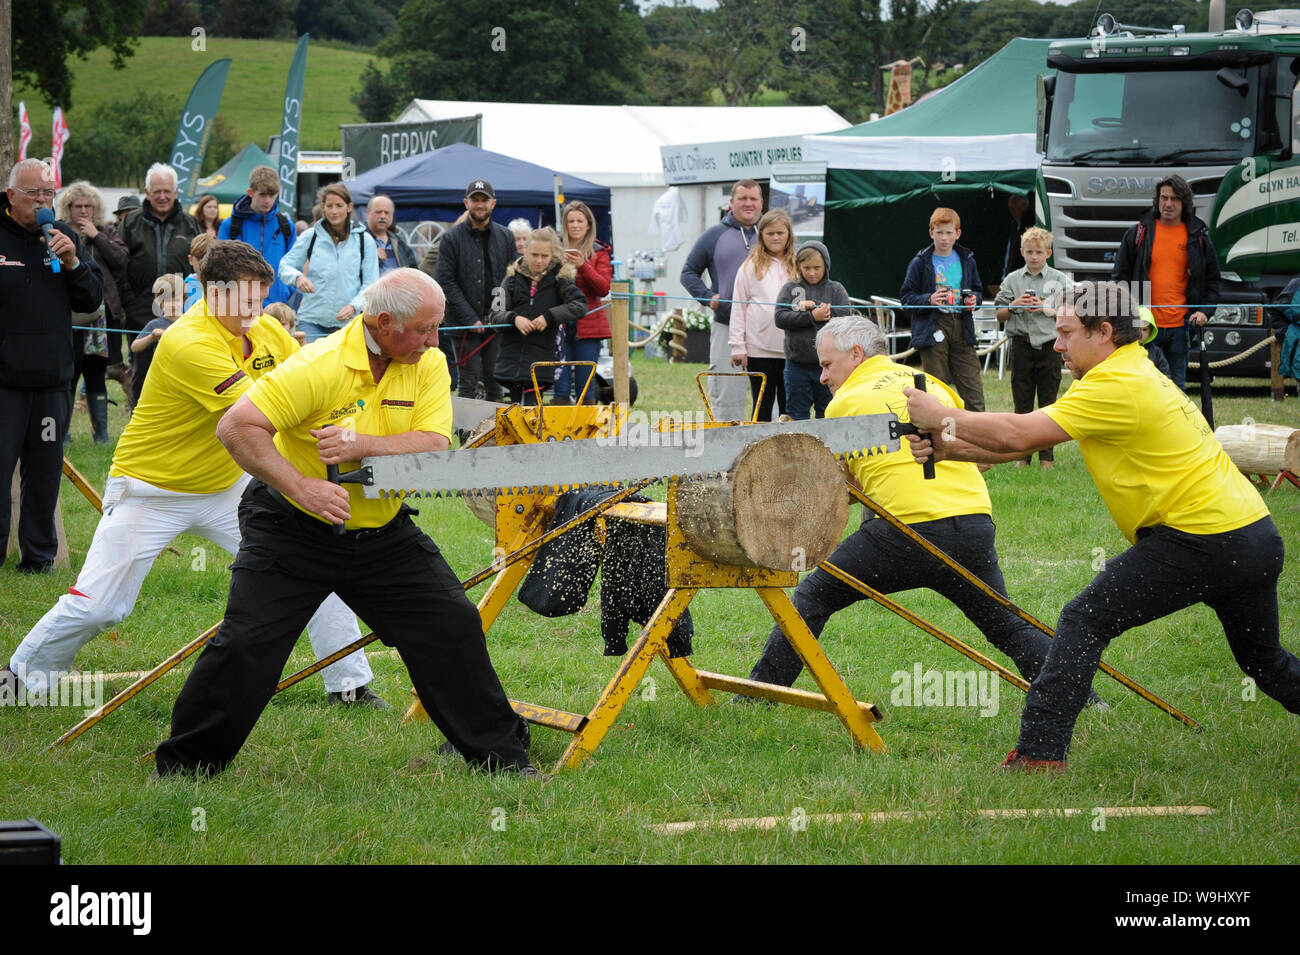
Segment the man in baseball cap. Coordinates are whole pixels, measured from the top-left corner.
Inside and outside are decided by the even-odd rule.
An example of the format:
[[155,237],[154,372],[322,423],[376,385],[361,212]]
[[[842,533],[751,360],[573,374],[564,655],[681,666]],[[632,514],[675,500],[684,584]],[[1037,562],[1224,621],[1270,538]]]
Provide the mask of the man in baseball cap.
[[497,201],[493,187],[486,179],[478,178],[469,181],[463,202],[468,216],[445,233],[440,240],[436,279],[446,295],[446,324],[451,330],[457,354],[463,356],[459,372],[458,391],[461,396],[478,397],[480,381],[487,401],[499,401],[503,391],[493,375],[499,343],[496,331],[484,327],[492,305],[492,291],[502,283],[508,265],[515,259],[515,242],[508,229],[491,219]]

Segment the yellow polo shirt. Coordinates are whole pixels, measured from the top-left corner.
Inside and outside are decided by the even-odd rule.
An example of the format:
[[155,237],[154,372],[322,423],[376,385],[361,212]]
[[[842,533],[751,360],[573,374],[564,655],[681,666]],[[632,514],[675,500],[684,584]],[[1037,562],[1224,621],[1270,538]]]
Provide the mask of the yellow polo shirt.
[[[909,524],[968,514],[991,514],[991,504],[985,483],[975,463],[943,461],[936,463],[935,480],[924,481],[922,466],[915,462],[905,438],[900,449],[886,454],[861,457],[850,462],[850,469],[866,493],[901,520]],[[907,402],[902,389],[914,385],[915,369],[893,362],[885,355],[870,357],[856,368],[837,391],[826,409],[827,418],[892,412],[903,422],[908,421]],[[927,376],[927,390],[948,406],[960,409],[964,405],[957,393],[935,378]]]
[[1269,512],[1257,491],[1223,451],[1197,406],[1151,363],[1140,343],[1123,345],[1076,381],[1057,402],[1040,410],[1078,442],[1087,467],[1120,531],[1132,542],[1140,528],[1162,524],[1191,534],[1214,534],[1241,528],[1265,517]]
[[[342,329],[305,347],[275,371],[258,381],[249,391],[249,398],[276,428],[275,444],[280,453],[301,473],[310,477],[326,478],[326,467],[320,460],[311,430],[333,425],[353,428],[360,434],[388,436],[414,431],[434,432],[450,438],[452,427],[450,377],[444,354],[438,349],[429,349],[415,365],[390,363],[378,384],[372,379],[361,314]],[[358,484],[344,484],[349,493],[351,516],[345,525],[350,529],[379,527],[389,522],[402,506],[398,498],[365,499]],[[355,469],[355,464],[341,465],[343,474]],[[321,519],[294,502],[302,511]]]
[[140,400],[116,447],[110,475],[136,478],[167,490],[185,493],[216,493],[230,488],[243,473],[215,435],[218,421],[255,380],[281,363],[298,349],[297,343],[274,318],[262,314],[247,335],[252,351],[245,359],[242,336],[231,334],[200,300],[175,322],[159,340]]

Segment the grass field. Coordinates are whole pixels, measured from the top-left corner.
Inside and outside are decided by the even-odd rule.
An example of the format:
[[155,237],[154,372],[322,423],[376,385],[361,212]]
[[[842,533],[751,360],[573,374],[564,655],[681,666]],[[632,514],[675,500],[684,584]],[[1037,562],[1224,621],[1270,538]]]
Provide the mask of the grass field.
[[[1113,709],[1083,714],[1066,778],[1005,776],[993,770],[1015,741],[1024,697],[1003,684],[997,714],[982,718],[975,708],[890,706],[893,673],[915,667],[967,671],[967,660],[877,607],[860,604],[831,620],[822,644],[858,698],[880,704],[888,756],[856,752],[834,716],[786,707],[693,707],[659,663],[588,765],[544,785],[471,772],[461,761],[435,755],[441,736],[429,723],[402,725],[399,713],[343,712],[324,704],[321,683],[311,679],[274,699],[231,769],[213,781],[145,783],[150,766],[137,761],[163,738],[183,675],[169,675],[63,751],[46,753],[46,745],[81,717],[81,709],[0,710],[0,819],[35,817],[62,835],[65,861],[76,863],[418,862],[1293,863],[1300,858],[1300,772],[1295,757],[1298,723],[1270,699],[1243,700],[1242,678],[1211,611],[1196,607],[1127,634],[1108,650],[1107,661],[1203,722],[1204,732],[1193,732],[1102,676],[1096,686]],[[1097,552],[1113,555],[1126,546],[1100,502],[1074,446],[1065,446],[1053,473],[999,466],[988,475],[1007,586],[1025,608],[1051,623],[1063,604],[1091,579]],[[203,540],[183,538],[153,568],[134,615],[77,657],[82,669],[117,673],[148,668],[222,617],[228,560]],[[506,690],[516,698],[585,713],[619,663],[602,655],[595,598],[579,615],[548,621],[512,602],[487,638]],[[755,594],[715,590],[695,599],[695,666],[744,676],[757,656],[771,624]],[[66,570],[35,579],[15,574],[11,560],[0,572],[0,651],[5,655],[75,578]],[[458,501],[425,502],[419,517],[463,578],[491,562],[492,536]],[[793,817],[805,814],[914,810],[937,813],[911,822],[780,825],[771,831],[656,833],[649,827],[668,822],[762,816]],[[645,408],[697,410],[692,367],[635,362]],[[1274,406],[1259,392],[1219,400],[1218,420],[1300,423],[1296,400]],[[900,594],[900,602],[1000,660],[953,607],[927,592]],[[96,515],[66,482],[62,501],[75,566],[80,566]],[[374,644],[375,687],[395,705],[409,701],[409,680],[394,652]],[[1099,831],[1095,807],[1205,805],[1218,813],[1200,818],[1110,818]],[[69,457],[101,487],[111,452],[90,444],[85,414],[78,414]],[[1281,587],[1283,642],[1300,650],[1300,577],[1291,557]],[[1300,551],[1300,491],[1286,485],[1268,500],[1292,555]],[[974,809],[1081,808],[1082,817],[977,819]],[[534,727],[532,757],[541,766],[558,759],[568,735]],[[985,376],[991,410],[1010,408],[1009,383]],[[311,662],[305,639],[290,662],[294,669]],[[125,422],[119,407],[111,419],[115,435]],[[129,681],[110,679],[109,694]]]
[[[106,101],[132,98],[140,89],[178,98],[182,105],[202,71],[215,60],[228,57],[233,60],[218,113],[235,128],[242,145],[251,141],[265,149],[268,138],[281,132],[284,88],[294,49],[294,42],[208,37],[204,51],[193,51],[190,37],[143,37],[122,71],[111,69],[109,53],[101,47],[83,60],[71,60],[74,105],[64,110],[72,136],[77,135],[81,120]],[[374,54],[312,42],[309,47],[305,77],[300,149],[340,149],[339,124],[363,122],[351,98],[358,87],[360,74]],[[26,101],[34,133],[31,154],[41,156],[49,154],[51,110],[34,90],[18,84],[12,93],[16,110],[19,99]]]

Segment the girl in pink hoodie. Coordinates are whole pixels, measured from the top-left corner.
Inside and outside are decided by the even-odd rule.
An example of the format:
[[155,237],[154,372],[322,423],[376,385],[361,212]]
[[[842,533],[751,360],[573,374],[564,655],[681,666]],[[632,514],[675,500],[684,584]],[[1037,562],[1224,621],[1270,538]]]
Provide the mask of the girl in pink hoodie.
[[780,290],[795,274],[795,245],[792,221],[784,210],[773,210],[762,216],[757,227],[759,240],[737,273],[734,287],[729,340],[733,364],[751,372],[761,372],[767,377],[760,404],[759,400],[760,378],[750,378],[751,393],[758,406],[755,420],[772,421],[773,399],[779,398],[781,409],[785,410],[784,377],[784,331],[775,324],[775,305]]

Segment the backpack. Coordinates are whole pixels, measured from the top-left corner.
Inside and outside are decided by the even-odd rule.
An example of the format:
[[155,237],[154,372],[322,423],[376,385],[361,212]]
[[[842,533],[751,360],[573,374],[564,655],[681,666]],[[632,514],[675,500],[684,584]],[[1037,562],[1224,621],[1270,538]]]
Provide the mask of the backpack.
[[[293,245],[293,227],[288,218],[285,214],[277,212],[278,231],[283,235],[286,245],[286,250]],[[241,239],[244,217],[231,215],[230,240],[237,241]]]
[[[367,230],[362,230],[359,242],[360,250],[358,270],[358,282],[364,287],[363,269],[364,263],[364,239],[365,235],[369,234]],[[318,236],[314,229],[309,244],[305,262],[309,264]]]

